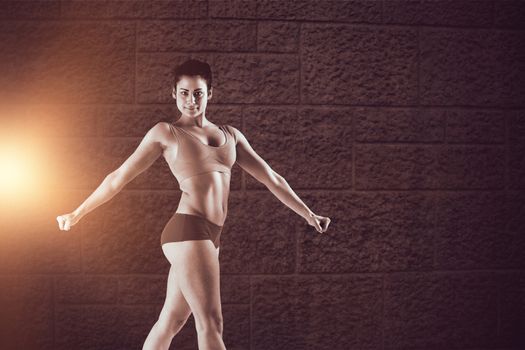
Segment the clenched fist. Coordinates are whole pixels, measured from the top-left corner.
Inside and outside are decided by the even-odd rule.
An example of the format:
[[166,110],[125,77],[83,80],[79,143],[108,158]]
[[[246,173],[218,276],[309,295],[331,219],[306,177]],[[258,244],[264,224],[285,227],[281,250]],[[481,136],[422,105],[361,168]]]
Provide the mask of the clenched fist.
[[61,215],[56,218],[58,222],[60,230],[64,230],[69,231],[71,227],[77,223],[80,219],[78,216],[73,213],[68,213],[70,214],[65,214]]
[[313,226],[319,233],[325,233],[331,221],[330,217],[325,217],[311,213],[309,216],[307,222],[308,220],[309,225]]

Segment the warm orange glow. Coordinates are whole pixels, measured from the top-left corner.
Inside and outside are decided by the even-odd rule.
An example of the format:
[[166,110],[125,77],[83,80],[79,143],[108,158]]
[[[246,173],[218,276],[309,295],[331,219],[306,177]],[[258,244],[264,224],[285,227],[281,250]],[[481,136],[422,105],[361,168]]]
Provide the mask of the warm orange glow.
[[76,197],[75,186],[79,187],[72,173],[76,171],[75,156],[72,150],[76,146],[74,138],[66,137],[72,133],[67,124],[69,112],[65,113],[62,109],[44,105],[11,105],[7,106],[0,104],[0,238],[9,232],[17,235],[23,232],[22,227],[31,227],[36,229],[42,225],[56,225],[55,219],[58,214],[72,209],[79,201],[81,196]]
[[35,178],[30,175],[35,173],[35,170],[31,162],[30,155],[23,151],[17,149],[12,145],[2,145],[0,148],[0,192],[3,198],[24,194],[28,187],[34,187]]
[[2,137],[0,140],[0,206],[3,211],[14,211],[20,209],[28,209],[41,200],[44,194],[48,190],[50,180],[49,157],[46,156],[47,149],[45,144],[30,137],[14,137],[13,133],[8,137]]

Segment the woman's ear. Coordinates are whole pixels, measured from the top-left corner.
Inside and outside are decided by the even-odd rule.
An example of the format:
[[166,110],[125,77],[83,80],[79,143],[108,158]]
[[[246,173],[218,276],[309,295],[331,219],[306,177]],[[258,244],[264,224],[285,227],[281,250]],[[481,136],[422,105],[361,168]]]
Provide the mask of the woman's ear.
[[176,91],[174,87],[173,87],[172,92],[172,96],[175,100],[176,98]]
[[208,99],[209,101],[212,97],[213,93],[213,88],[210,88],[208,95]]

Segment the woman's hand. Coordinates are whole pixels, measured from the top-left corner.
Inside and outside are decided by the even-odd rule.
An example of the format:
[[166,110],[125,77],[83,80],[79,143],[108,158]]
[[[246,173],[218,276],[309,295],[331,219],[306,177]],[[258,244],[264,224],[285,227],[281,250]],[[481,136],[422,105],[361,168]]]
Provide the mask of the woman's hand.
[[68,213],[70,214],[65,214],[61,215],[56,218],[58,222],[60,230],[64,230],[69,231],[71,227],[72,226],[76,224],[80,219],[80,217],[74,213]]
[[327,217],[320,216],[313,213],[310,213],[308,218],[307,220],[309,224],[309,225],[314,226],[319,233],[325,233],[331,221],[331,219]]

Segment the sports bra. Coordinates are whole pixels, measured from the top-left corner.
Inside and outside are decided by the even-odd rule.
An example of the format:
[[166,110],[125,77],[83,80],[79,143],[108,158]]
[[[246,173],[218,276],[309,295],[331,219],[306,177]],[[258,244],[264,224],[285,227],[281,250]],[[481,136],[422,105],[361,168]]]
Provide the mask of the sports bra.
[[190,177],[202,174],[216,171],[231,174],[231,169],[236,159],[236,136],[230,126],[226,125],[219,126],[219,128],[225,135],[225,141],[222,145],[216,146],[206,145],[195,136],[182,128],[169,123],[172,132],[178,141],[178,149],[175,158],[169,161],[168,163],[179,184]]

